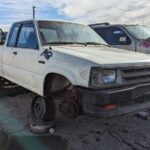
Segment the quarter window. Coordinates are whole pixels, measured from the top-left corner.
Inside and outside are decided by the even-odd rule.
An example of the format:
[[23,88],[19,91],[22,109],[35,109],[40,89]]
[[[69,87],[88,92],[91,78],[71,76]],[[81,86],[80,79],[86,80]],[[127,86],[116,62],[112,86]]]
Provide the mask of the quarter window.
[[112,28],[108,28],[106,31],[105,39],[108,44],[113,45],[127,45],[131,44],[131,40],[130,39],[126,34],[126,33],[119,28],[118,27],[114,27]]
[[36,49],[38,48],[38,44],[36,35],[34,27],[35,26],[31,23],[27,23],[29,24],[24,24],[22,25],[18,40],[17,45],[17,47],[22,48]]

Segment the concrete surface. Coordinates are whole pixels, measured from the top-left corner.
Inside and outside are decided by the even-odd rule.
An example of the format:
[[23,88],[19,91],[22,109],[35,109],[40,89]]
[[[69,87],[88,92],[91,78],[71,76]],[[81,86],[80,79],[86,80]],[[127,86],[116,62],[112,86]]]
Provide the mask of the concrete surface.
[[133,115],[131,116],[124,116],[106,119],[100,119],[92,118],[85,116],[81,116],[75,119],[69,119],[63,118],[58,112],[56,122],[56,126],[55,128],[56,132],[54,135],[38,136],[31,133],[29,127],[29,116],[30,104],[34,95],[29,93],[27,94],[19,95],[15,97],[8,97],[0,98],[0,130],[4,131],[8,134],[9,138],[8,147],[9,145],[9,150],[16,150],[16,146],[18,150],[25,150],[36,149],[42,147],[42,150],[150,150],[150,120],[143,120]]

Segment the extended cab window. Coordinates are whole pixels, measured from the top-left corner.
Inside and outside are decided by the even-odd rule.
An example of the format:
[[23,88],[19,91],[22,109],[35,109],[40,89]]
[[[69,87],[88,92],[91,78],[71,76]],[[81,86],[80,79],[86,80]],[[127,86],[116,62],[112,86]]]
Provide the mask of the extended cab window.
[[23,24],[21,28],[21,29],[18,40],[17,45],[17,47],[22,48],[36,49],[38,48],[38,44],[36,34],[34,27],[35,26],[31,23],[26,23],[28,24]]
[[110,27],[112,28],[107,28],[106,32],[105,37],[106,42],[111,45],[127,45],[131,44],[131,40],[130,39],[124,31],[118,27]]
[[14,47],[16,43],[18,31],[19,31],[20,25],[19,24],[15,24],[12,28],[10,33],[7,45],[9,47]]

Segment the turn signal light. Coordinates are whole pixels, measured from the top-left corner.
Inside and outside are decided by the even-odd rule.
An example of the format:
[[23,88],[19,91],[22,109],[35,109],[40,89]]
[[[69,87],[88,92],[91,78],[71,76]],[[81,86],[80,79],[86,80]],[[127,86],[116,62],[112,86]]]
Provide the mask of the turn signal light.
[[116,104],[111,104],[103,106],[104,109],[107,110],[112,110],[117,108],[119,106]]

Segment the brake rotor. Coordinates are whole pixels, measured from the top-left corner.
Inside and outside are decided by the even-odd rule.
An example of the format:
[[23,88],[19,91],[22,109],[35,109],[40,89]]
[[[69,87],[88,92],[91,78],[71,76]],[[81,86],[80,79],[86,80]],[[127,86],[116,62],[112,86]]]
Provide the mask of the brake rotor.
[[72,101],[62,101],[60,105],[59,104],[59,109],[63,116],[66,117],[70,118],[74,118],[78,116],[80,111],[79,106],[77,103],[78,102]]

